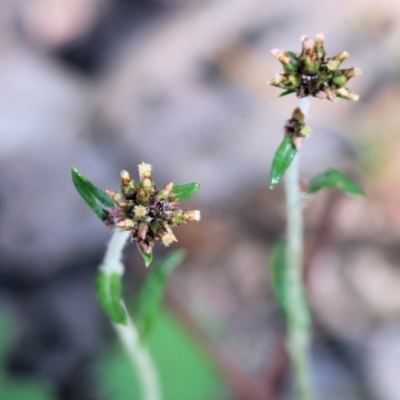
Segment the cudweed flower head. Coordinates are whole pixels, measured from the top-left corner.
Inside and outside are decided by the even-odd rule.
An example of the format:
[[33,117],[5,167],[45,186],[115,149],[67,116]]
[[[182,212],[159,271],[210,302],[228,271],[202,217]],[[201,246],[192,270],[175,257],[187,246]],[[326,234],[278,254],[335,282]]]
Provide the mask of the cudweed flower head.
[[314,41],[304,35],[301,39],[302,45],[302,51],[297,54],[291,51],[285,51],[275,48],[270,49],[271,54],[281,62],[285,73],[275,75],[269,84],[285,90],[281,95],[282,96],[293,93],[299,98],[312,96],[322,100],[326,99],[331,101],[335,101],[337,97],[349,100],[357,101],[359,96],[347,89],[346,85],[351,78],[362,74],[361,69],[356,67],[347,69],[339,69],[342,63],[350,55],[345,51],[333,57],[328,57],[324,48],[324,35],[321,33],[316,36]]
[[143,254],[151,254],[156,240],[160,239],[164,245],[168,246],[178,240],[172,231],[172,227],[189,222],[200,220],[200,211],[196,210],[189,211],[180,209],[179,206],[183,196],[179,194],[184,186],[196,185],[196,191],[199,185],[195,184],[184,185],[174,188],[173,182],[169,182],[160,189],[156,189],[152,176],[152,165],[143,162],[139,166],[139,184],[135,183],[128,171],[124,170],[120,172],[120,193],[112,190],[105,191],[115,204],[116,208],[107,210],[109,217],[108,223],[115,226],[121,230],[130,231],[131,239],[136,242],[139,250]]
[[200,221],[200,210],[183,210],[179,208],[180,203],[194,195],[201,186],[197,183],[191,183],[175,186],[171,181],[159,189],[156,189],[152,176],[152,165],[143,162],[139,166],[139,184],[135,183],[128,171],[124,170],[120,172],[120,191],[109,190],[105,192],[93,185],[86,177],[73,167],[71,171],[73,182],[79,194],[100,219],[110,228],[115,228],[125,231],[129,231],[131,239],[136,242],[147,267],[152,262],[152,251],[155,243],[159,238],[166,247],[178,240],[172,231],[172,227],[194,221]]

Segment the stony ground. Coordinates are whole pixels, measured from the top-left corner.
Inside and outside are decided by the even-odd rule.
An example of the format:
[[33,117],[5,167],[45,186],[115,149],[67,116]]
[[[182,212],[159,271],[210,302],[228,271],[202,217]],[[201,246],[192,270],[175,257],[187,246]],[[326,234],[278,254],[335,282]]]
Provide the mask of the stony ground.
[[[270,46],[299,51],[301,35],[324,31],[327,49],[332,55],[345,49],[352,54],[345,66],[360,66],[364,74],[349,85],[362,97],[357,104],[314,101],[308,122],[314,131],[300,153],[304,180],[324,169],[335,166],[361,182],[367,194],[365,201],[326,193],[311,201],[306,211],[306,254],[310,300],[315,320],[313,362],[317,391],[324,400],[399,399],[400,332],[400,222],[399,105],[400,79],[400,3],[395,0],[316,2],[242,0],[76,1],[32,0],[28,2],[2,1],[0,11],[0,301],[16,311],[27,328],[10,364],[42,373],[64,388],[75,384],[78,364],[84,374],[100,343],[100,327],[105,321],[91,293],[92,279],[109,234],[82,203],[71,186],[70,165],[78,167],[100,187],[116,188],[120,168],[128,169],[135,176],[137,164],[143,161],[153,164],[156,183],[200,181],[201,191],[187,206],[202,210],[202,224],[177,228],[178,246],[189,250],[188,259],[173,276],[169,290],[213,333],[211,320],[221,322],[227,333],[219,344],[242,369],[256,378],[269,368],[283,326],[269,287],[268,262],[271,247],[284,230],[284,197],[280,186],[272,192],[266,187],[272,156],[282,136],[282,126],[296,103],[294,98],[278,99],[278,90],[265,84],[281,66],[269,53]],[[41,349],[43,335],[60,335],[66,329],[76,333],[75,339],[64,344],[70,356],[61,370],[57,365],[58,350]],[[128,255],[134,274],[143,266],[133,251]],[[84,398],[77,387],[71,398]],[[288,384],[281,395],[291,398]]]

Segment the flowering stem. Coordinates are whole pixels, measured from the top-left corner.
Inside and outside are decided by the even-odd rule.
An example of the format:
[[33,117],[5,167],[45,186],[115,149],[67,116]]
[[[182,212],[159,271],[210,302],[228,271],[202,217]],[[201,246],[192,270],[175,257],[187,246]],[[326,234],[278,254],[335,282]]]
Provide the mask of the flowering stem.
[[[128,317],[127,326],[115,323],[113,325],[118,337],[137,372],[142,394],[141,399],[146,400],[160,400],[162,399],[158,375],[154,363],[147,349],[140,343],[138,330],[128,313]],[[120,232],[115,231],[110,241],[103,261],[99,268],[103,272],[118,274],[122,276],[124,272],[124,266],[121,260],[124,247],[130,234],[129,231]],[[126,309],[125,303],[121,300],[122,306]]]
[[[296,155],[293,160],[286,173],[285,182],[287,222],[287,227],[286,238],[287,242],[286,251],[287,273],[287,344],[294,371],[297,392],[299,400],[312,400],[312,395],[311,378],[309,360],[310,334],[310,321],[302,275],[303,224],[302,213],[302,200],[299,188],[299,170],[298,155]],[[299,99],[299,106],[305,116],[310,105],[310,97]]]

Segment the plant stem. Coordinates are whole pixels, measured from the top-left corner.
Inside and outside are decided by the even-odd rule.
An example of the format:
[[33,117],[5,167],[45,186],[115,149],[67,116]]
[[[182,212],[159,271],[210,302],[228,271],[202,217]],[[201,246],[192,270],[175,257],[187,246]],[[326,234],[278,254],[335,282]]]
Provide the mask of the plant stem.
[[[126,352],[129,356],[132,363],[137,372],[138,379],[140,383],[142,396],[141,399],[146,400],[160,400],[162,399],[158,375],[154,363],[147,349],[140,342],[138,330],[127,312],[128,318],[128,322],[127,326],[115,323],[113,325],[115,331]],[[98,269],[110,273],[115,273],[122,276],[125,268],[121,260],[124,247],[129,237],[129,232],[123,232],[115,231],[110,241],[102,263]],[[126,310],[125,303],[121,299],[121,303]]]
[[[302,265],[303,235],[302,200],[299,188],[299,168],[298,155],[296,155],[293,160],[286,173],[285,181],[287,224],[287,243],[286,250],[287,272],[287,285],[288,290],[287,295],[287,344],[293,366],[297,393],[300,400],[311,400],[312,396],[311,375],[309,361],[310,335],[310,320],[303,282]],[[299,101],[299,107],[306,116],[310,103],[310,98],[306,98]]]

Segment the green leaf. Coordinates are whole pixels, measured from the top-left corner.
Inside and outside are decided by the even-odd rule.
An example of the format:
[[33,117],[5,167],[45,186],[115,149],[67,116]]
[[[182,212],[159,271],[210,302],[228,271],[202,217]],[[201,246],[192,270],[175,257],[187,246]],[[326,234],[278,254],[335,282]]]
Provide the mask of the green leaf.
[[139,251],[143,258],[145,262],[145,266],[148,267],[152,263],[153,257],[153,253],[146,253],[139,250]]
[[[149,349],[157,369],[162,390],[163,400],[186,400],[223,399],[228,397],[227,390],[219,372],[204,352],[199,341],[188,334],[187,330],[167,311],[162,309],[158,317],[156,325],[146,340],[146,345]],[[99,361],[95,366],[98,379],[98,388],[101,393],[107,393],[108,398],[122,400],[142,399],[140,379],[136,368],[132,368],[131,360],[120,344],[116,342],[113,346],[109,346],[101,352]],[[32,400],[27,397],[22,398]]]
[[180,202],[188,199],[194,195],[199,189],[200,188],[200,184],[196,183],[191,183],[187,184],[175,186],[174,187],[172,192],[175,197],[179,198]]
[[125,308],[121,303],[122,293],[122,277],[115,273],[109,273],[102,271],[100,271],[95,281],[95,291],[98,299],[103,309],[111,319],[115,322],[123,325],[127,325],[127,314]]
[[185,252],[181,250],[170,252],[170,253],[161,260],[155,264],[149,273],[139,293],[137,305],[136,320],[138,326],[142,337],[146,337],[152,329],[157,318],[165,290],[168,279],[172,271],[182,262],[185,255]]
[[324,188],[328,187],[337,189],[347,194],[358,196],[364,196],[364,193],[360,187],[350,179],[344,175],[340,172],[334,169],[330,169],[323,172],[314,177],[309,184],[308,189],[308,193],[315,193]]
[[73,182],[78,192],[84,200],[102,221],[107,220],[108,216],[104,209],[109,208],[116,208],[115,204],[105,192],[99,189],[95,186],[83,175],[79,172],[76,168],[72,167],[71,170]]
[[275,245],[272,250],[270,261],[269,263],[272,277],[272,289],[276,300],[282,311],[286,314],[287,306],[286,302],[287,300],[286,270],[286,244],[284,239],[280,239]]
[[278,97],[283,97],[289,95],[293,93],[295,93],[296,90],[290,89],[285,91],[281,93],[280,93]]
[[[303,329],[308,329],[311,321],[306,294],[304,288],[304,284],[297,288],[291,288],[288,274],[289,274],[287,262],[287,247],[285,239],[280,239],[274,246],[271,253],[270,264],[272,286],[273,292],[277,302],[285,317],[287,317],[289,313],[293,315],[295,313],[298,319],[298,324],[301,324]],[[289,296],[297,298],[296,299],[295,303],[289,301]],[[292,310],[288,309],[293,306]],[[296,292],[300,289],[300,293]]]
[[297,150],[293,142],[291,137],[285,136],[283,140],[277,150],[276,150],[272,164],[270,175],[270,189],[274,188],[275,186],[280,180],[291,163],[297,152]]

